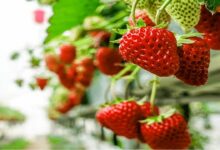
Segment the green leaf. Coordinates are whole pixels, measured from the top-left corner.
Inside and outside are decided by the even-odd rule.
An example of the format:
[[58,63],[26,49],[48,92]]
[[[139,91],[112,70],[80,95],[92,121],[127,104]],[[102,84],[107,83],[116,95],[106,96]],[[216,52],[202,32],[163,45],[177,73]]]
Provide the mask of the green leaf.
[[204,0],[206,4],[208,9],[212,11],[215,11],[217,6],[220,6],[220,0]]
[[34,57],[31,57],[30,61],[29,61],[31,65],[32,68],[36,68],[40,66],[41,60],[42,59],[32,56]]
[[126,29],[112,29],[112,31],[118,34],[122,35],[128,32],[128,30]]
[[49,19],[50,25],[47,31],[48,34],[44,42],[46,43],[50,41],[52,39],[58,36],[64,32],[65,31],[77,25],[82,24],[83,21],[85,17],[86,17],[93,14],[99,4],[99,0],[59,0],[58,2],[54,4],[53,9],[54,15]]
[[24,82],[22,79],[16,79],[15,82],[17,86],[22,87]]
[[17,60],[19,58],[20,54],[17,52],[13,52],[10,57],[11,60]]
[[145,22],[141,19],[140,18],[137,22],[137,27],[140,28],[146,26]]

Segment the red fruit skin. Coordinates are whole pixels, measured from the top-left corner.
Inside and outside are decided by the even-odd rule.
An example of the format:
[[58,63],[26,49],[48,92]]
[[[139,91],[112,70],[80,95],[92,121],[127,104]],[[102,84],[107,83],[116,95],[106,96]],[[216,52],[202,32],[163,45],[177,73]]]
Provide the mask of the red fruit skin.
[[152,116],[156,116],[159,115],[159,108],[156,106],[153,107],[153,112],[151,112],[151,106],[150,102],[146,102],[142,105],[141,106],[142,114],[142,118],[145,119],[148,117]]
[[72,67],[75,68],[76,73],[75,71],[76,76],[75,81],[81,84],[86,87],[87,87],[91,84],[93,77],[93,76],[95,69],[94,63],[92,59],[90,58],[84,58],[82,59],[74,62],[74,63]]
[[56,73],[58,76],[60,83],[65,87],[70,90],[74,87],[75,81],[75,76],[71,76],[72,73],[73,75],[72,70],[72,68],[70,67],[66,67],[62,64],[60,64],[58,69]]
[[113,106],[109,106],[102,108],[97,112],[96,117],[100,124],[105,127],[111,130],[118,135],[126,137],[130,139],[139,137],[138,136],[139,120],[141,116],[141,111],[140,107],[136,102],[132,101],[126,101],[121,103],[112,105]]
[[[145,22],[146,26],[155,26],[155,23],[151,20],[147,14],[148,13],[144,10],[136,10],[135,15],[136,21],[137,21],[141,19]],[[135,26],[134,22],[132,21],[132,17],[130,17],[129,20],[129,25],[133,27],[134,26]]]
[[99,48],[96,54],[96,60],[97,64],[96,64],[98,68],[103,74],[110,75],[114,75],[120,72],[123,68],[121,65],[121,64],[123,60],[121,56],[118,51],[118,50],[106,47],[102,47],[100,48]]
[[124,60],[129,61],[133,63],[138,65],[144,69],[150,71],[150,72],[162,77],[167,76],[173,75],[178,71],[179,67],[179,58],[177,52],[177,45],[175,37],[172,32],[169,31],[165,29],[159,29],[151,27],[141,27],[143,28],[133,29],[131,30],[125,34],[123,36],[120,42],[120,44],[119,51],[122,56]]
[[141,132],[144,139],[149,145],[152,149],[187,149],[189,146],[191,142],[191,139],[189,134],[187,130],[187,124],[182,115],[175,113],[170,117],[163,120],[164,121],[159,123],[157,122],[152,124],[142,123],[141,126]]
[[58,56],[54,54],[49,54],[45,55],[45,58],[44,58],[46,65],[49,70],[53,72],[57,72],[59,68],[59,64],[60,64]]
[[37,84],[41,90],[45,90],[44,89],[46,86],[48,82],[48,79],[46,78],[39,77],[37,78],[36,79]]
[[203,5],[201,8],[201,15],[200,20],[196,27],[195,27],[199,32],[204,33],[204,38],[208,44],[210,48],[216,50],[220,50],[220,17],[220,13],[218,12],[217,12],[212,15],[212,13]]
[[89,34],[93,39],[94,43],[94,47],[96,47],[96,48],[101,46],[102,42],[108,42],[110,38],[111,34],[109,32],[102,30],[97,30],[95,31],[90,31]]
[[73,63],[71,62],[75,59],[76,55],[76,47],[72,45],[68,44],[65,44],[61,46],[60,49],[60,54],[59,56],[61,61],[67,64]]
[[84,94],[85,88],[82,86],[78,84],[77,84],[73,87],[75,88],[72,88],[69,94],[69,99],[71,102],[73,106],[79,105],[81,102],[82,98]]
[[183,81],[187,84],[197,86],[203,85],[207,82],[208,78],[208,71],[210,60],[210,49],[206,42],[202,39],[197,37],[194,37],[190,39],[194,41],[194,43],[192,44],[183,44],[183,46],[179,48],[178,47],[178,51],[180,59],[180,67],[176,75],[177,78]]

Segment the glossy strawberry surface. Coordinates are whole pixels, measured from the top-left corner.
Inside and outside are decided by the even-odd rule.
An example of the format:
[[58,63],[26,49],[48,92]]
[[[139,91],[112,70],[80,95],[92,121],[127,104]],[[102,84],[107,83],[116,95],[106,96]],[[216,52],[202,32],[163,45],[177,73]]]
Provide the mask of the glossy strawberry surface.
[[124,60],[129,61],[133,63],[138,65],[144,69],[149,71],[159,76],[168,76],[173,75],[178,71],[179,67],[179,58],[177,52],[177,45],[176,40],[172,32],[169,31],[165,29],[161,29],[152,27],[141,27],[143,28],[134,29],[130,30],[130,31],[123,35],[122,39],[120,40],[120,44],[119,51],[122,56]]
[[183,46],[178,48],[178,51],[180,59],[180,68],[176,74],[176,77],[181,80],[185,82],[187,84],[194,85],[196,86],[203,85],[207,82],[208,78],[208,71],[210,60],[210,49],[205,40],[197,37],[195,37],[190,39],[194,41],[194,43],[192,44],[183,44]]
[[116,104],[102,108],[97,112],[96,117],[100,124],[105,127],[111,130],[118,135],[126,137],[130,139],[133,138],[137,138],[138,136],[138,122],[141,116],[141,110],[139,105],[134,101],[125,101],[118,104]]
[[141,132],[144,139],[149,145],[152,149],[187,149],[189,146],[191,142],[190,136],[187,130],[187,124],[182,115],[176,113],[172,115],[172,116],[165,119],[164,118],[162,122],[157,122],[150,124],[146,123],[142,123],[141,126]]

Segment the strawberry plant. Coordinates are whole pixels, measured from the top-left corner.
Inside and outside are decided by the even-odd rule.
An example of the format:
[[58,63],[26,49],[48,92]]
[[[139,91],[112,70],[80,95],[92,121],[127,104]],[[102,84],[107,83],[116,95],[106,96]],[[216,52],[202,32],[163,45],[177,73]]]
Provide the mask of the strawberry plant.
[[[42,4],[50,4],[53,10],[53,14],[49,20],[49,26],[47,30],[47,35],[41,48],[43,50],[42,55],[37,57],[34,50],[29,52],[31,66],[34,70],[41,68],[42,72],[37,75],[35,83],[28,83],[34,90],[37,84],[41,90],[52,89],[48,112],[49,118],[55,121],[70,114],[74,110],[83,105],[90,107],[95,107],[96,112],[88,112],[97,116],[92,118],[100,124],[103,139],[104,127],[114,133],[113,140],[117,145],[117,136],[139,141],[153,149],[185,149],[192,147],[193,139],[190,133],[190,104],[182,105],[179,99],[196,94],[209,88],[210,81],[215,75],[215,71],[210,72],[210,63],[219,52],[220,48],[220,22],[219,1],[212,2],[207,0],[127,0],[120,1],[108,0],[65,0],[51,1],[38,1]],[[180,103],[181,109],[172,111],[175,103]],[[15,52],[11,57],[12,61],[21,57]],[[20,79],[15,82],[21,87],[26,82]],[[166,99],[172,99],[177,100],[166,105]],[[141,78],[149,77],[147,81]]]

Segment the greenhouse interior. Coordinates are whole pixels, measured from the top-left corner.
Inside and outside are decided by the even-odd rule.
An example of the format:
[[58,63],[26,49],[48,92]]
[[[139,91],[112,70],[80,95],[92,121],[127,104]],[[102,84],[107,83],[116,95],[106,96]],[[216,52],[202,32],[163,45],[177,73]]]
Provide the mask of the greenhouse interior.
[[1,20],[0,31],[0,90],[0,150],[175,150],[219,150],[220,144],[220,32],[220,0],[69,0],[1,0],[0,15]]

